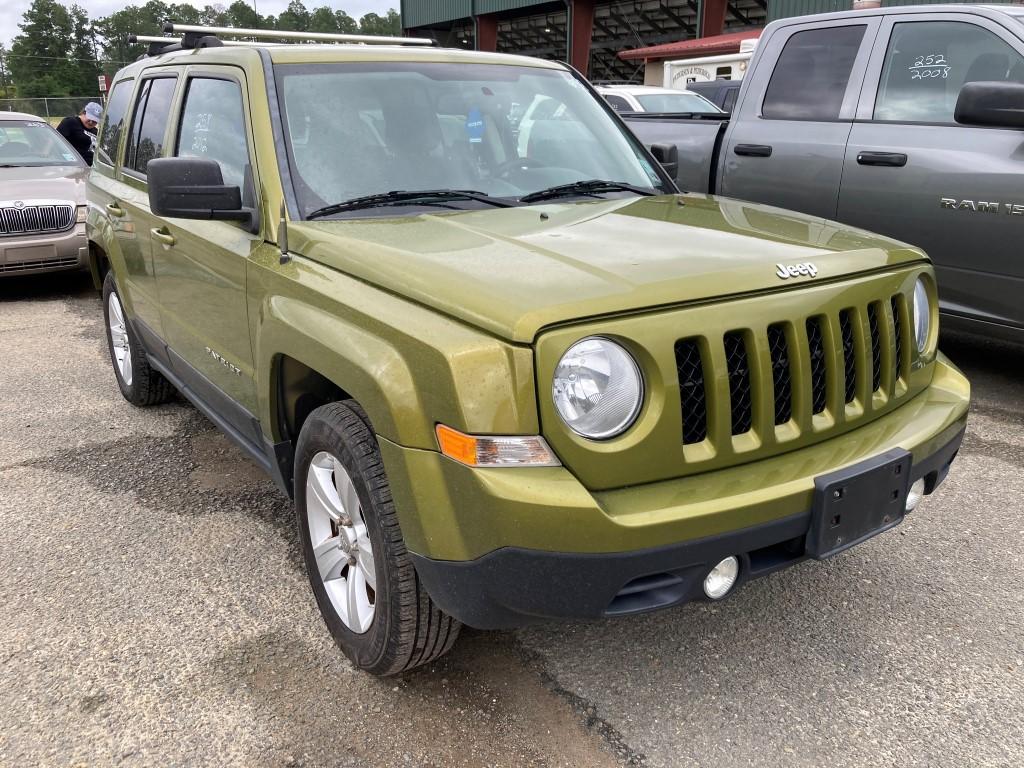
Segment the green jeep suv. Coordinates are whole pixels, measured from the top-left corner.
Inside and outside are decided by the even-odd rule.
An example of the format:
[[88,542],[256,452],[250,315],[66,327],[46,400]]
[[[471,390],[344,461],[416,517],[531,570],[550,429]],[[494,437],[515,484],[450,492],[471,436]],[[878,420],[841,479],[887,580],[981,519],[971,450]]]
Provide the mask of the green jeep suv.
[[[332,635],[356,665],[375,674],[392,674],[432,660],[450,648],[462,625],[501,629],[544,619],[620,616],[725,596],[745,581],[810,558],[825,559],[897,524],[943,481],[964,435],[970,385],[937,350],[937,302],[932,266],[919,249],[823,220],[727,199],[678,193],[667,174],[584,79],[561,63],[416,45],[235,45],[187,37],[126,67],[115,77],[90,181],[88,231],[95,279],[102,286],[111,357],[119,388],[132,405],[156,405],[180,390],[294,497],[298,532],[314,595]],[[518,122],[539,96],[554,108],[535,111],[525,138]]]

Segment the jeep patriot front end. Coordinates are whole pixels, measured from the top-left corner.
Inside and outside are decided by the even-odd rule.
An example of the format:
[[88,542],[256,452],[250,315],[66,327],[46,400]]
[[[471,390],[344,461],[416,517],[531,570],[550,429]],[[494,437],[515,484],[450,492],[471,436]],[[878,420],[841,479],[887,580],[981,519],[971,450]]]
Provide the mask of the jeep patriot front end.
[[[154,404],[178,388],[295,496],[298,531],[314,594],[333,637],[358,666],[376,674],[392,674],[438,657],[454,643],[461,621],[479,628],[511,627],[541,619],[622,615],[727,595],[739,583],[808,558],[824,559],[898,524],[946,475],[964,431],[970,387],[938,350],[936,285],[927,256],[912,247],[820,219],[721,198],[683,194],[586,82],[560,63],[412,46],[211,47],[152,55],[118,74],[101,137],[117,156],[92,171],[89,232],[104,284],[108,338],[118,386],[133,404]],[[149,232],[148,243],[124,234]]]

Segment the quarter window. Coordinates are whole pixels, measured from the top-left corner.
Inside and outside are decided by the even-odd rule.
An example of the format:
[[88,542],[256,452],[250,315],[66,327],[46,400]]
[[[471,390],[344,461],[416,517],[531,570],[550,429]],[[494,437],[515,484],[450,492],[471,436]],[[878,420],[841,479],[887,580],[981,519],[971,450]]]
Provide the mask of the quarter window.
[[973,24],[961,22],[929,21],[899,23],[894,26],[884,64],[874,111],[874,120],[912,122],[953,123],[956,103],[962,86],[969,82],[992,81],[1024,83],[1024,57],[991,32]]
[[151,78],[142,83],[137,101],[124,164],[124,166],[144,175],[150,160],[161,156],[171,104],[176,82],[175,78]]
[[176,156],[208,158],[219,162],[225,185],[243,187],[249,159],[241,90],[237,82],[230,80],[206,78],[194,78],[189,81],[182,116]]
[[787,41],[770,80],[762,107],[762,116],[769,119],[813,121],[829,121],[838,119],[853,67],[866,29],[866,25],[851,25],[808,30],[796,33]]
[[103,126],[97,144],[97,156],[100,161],[108,165],[114,165],[120,138],[125,127],[130,96],[134,81],[127,80],[118,82],[114,87],[106,106]]

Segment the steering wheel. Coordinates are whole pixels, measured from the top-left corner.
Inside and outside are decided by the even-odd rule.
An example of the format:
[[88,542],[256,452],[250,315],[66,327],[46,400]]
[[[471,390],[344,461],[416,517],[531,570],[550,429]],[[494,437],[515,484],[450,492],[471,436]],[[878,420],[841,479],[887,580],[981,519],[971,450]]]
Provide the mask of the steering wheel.
[[495,170],[495,176],[500,179],[507,180],[514,170],[521,170],[543,168],[550,167],[543,163],[525,156],[524,158],[516,158],[501,163]]

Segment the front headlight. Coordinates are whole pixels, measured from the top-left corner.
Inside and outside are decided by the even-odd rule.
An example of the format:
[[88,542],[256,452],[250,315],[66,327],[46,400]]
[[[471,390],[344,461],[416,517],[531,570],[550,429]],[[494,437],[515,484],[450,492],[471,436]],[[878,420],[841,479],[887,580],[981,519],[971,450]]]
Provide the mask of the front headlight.
[[913,322],[915,338],[918,351],[922,354],[926,349],[930,335],[931,311],[927,290],[923,278],[918,278],[915,285],[913,299]]
[[639,367],[631,355],[622,346],[604,338],[592,337],[577,342],[564,354],[555,370],[552,391],[554,402],[561,418],[573,431],[586,438],[597,440],[610,438],[619,435],[631,426],[639,414],[643,399],[643,382]]

